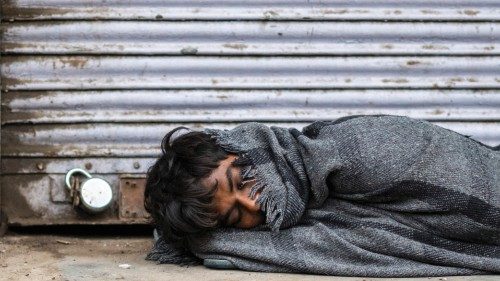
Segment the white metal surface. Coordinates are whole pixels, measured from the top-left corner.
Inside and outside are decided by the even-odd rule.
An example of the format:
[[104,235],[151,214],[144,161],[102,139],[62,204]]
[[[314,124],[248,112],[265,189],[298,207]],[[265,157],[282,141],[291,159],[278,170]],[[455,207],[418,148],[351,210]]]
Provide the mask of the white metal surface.
[[500,120],[500,92],[495,90],[398,90],[209,90],[171,90],[79,91],[21,92],[13,91],[3,94],[2,106],[6,109],[2,117],[3,124],[46,123],[126,122],[130,123],[151,122],[223,122],[274,121],[286,122],[301,121],[329,120],[348,115],[365,114],[395,114],[436,121],[491,121]]
[[[161,139],[167,132],[182,124],[152,124],[144,123],[142,124],[103,124],[51,125],[8,127],[3,132],[4,143],[2,152],[4,156],[19,157],[41,157],[45,156],[58,157],[155,157],[160,153],[159,146]],[[473,137],[487,144],[494,145],[500,141],[500,123],[496,122],[481,123],[467,122],[436,122],[436,124]],[[235,124],[221,123],[207,123],[191,124],[187,123],[181,125],[199,129],[207,127],[212,128],[232,128]],[[310,123],[274,123],[264,122],[265,124],[279,126],[300,128]]]
[[28,19],[32,20],[61,19],[80,19],[93,20],[97,19],[160,20],[178,20],[191,19],[214,20],[459,20],[463,21],[480,20],[498,20],[500,16],[500,3],[495,0],[443,0],[439,1],[431,0],[282,0],[256,0],[252,1],[232,0],[213,0],[209,1],[189,0],[171,0],[167,1],[157,0],[88,0],[84,1],[62,0],[9,0],[4,7],[5,17],[11,19]]
[[261,54],[266,55],[318,55],[395,54],[500,54],[500,22],[473,22],[469,23],[449,22],[307,22],[287,21],[283,22],[237,21],[220,21],[212,22],[200,21],[178,22],[128,21],[112,21],[104,23],[96,21],[82,21],[38,22],[16,22],[4,26],[2,51],[11,53],[34,54],[132,54],[161,54],[178,55],[182,54],[215,55]]
[[298,88],[303,89],[350,88],[500,88],[500,60],[492,56],[470,57],[427,56],[411,57],[358,57],[354,56],[342,57],[215,57],[127,56],[123,57],[105,56],[26,56],[4,58],[1,73],[4,78],[4,89],[11,90],[91,89],[167,89],[190,88],[238,88],[250,89],[275,88],[283,89]]

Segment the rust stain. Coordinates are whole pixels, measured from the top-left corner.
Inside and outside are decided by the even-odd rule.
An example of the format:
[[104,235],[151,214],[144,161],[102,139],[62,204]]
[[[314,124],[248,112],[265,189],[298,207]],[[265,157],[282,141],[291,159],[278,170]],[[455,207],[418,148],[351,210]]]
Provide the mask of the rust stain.
[[211,81],[213,85],[217,85],[218,84],[218,80],[214,79],[211,79]]
[[440,109],[436,109],[432,111],[431,114],[435,115],[439,115],[444,113],[444,111]]
[[347,83],[350,83],[352,80],[349,78],[345,79],[346,84]]
[[159,14],[157,15],[156,15],[155,19],[158,20],[164,19],[163,18],[163,16]]
[[[19,157],[22,156],[37,156],[52,157],[56,157],[60,156],[60,150],[50,145],[39,145],[41,144],[34,145],[30,145],[23,143],[20,141],[11,144],[5,140],[5,144],[2,140],[3,153],[6,155]],[[74,150],[76,156],[89,156],[83,151],[79,150],[76,147],[66,146],[67,147]],[[12,135],[9,139],[12,139]]]
[[2,63],[5,64],[9,65],[14,63],[25,62],[30,62],[34,60],[42,61],[46,61],[45,60],[44,58],[37,58],[39,57],[34,58],[31,56],[3,56],[5,57],[1,57]]
[[120,179],[119,190],[120,188],[120,193],[118,205],[119,205],[119,214],[120,218],[125,220],[132,219],[142,219],[149,218],[149,215],[146,211],[144,207],[144,192],[145,188],[146,180],[144,176],[135,177],[129,176],[122,176]]
[[224,101],[225,100],[229,99],[229,96],[225,95],[217,95],[216,97]]
[[474,83],[474,82],[478,82],[478,80],[474,78],[468,78],[467,81]]
[[[44,131],[49,130],[55,126],[50,125],[39,125],[35,126],[7,126],[2,129],[2,149],[5,156],[17,156],[15,157],[28,156],[59,157],[62,155],[70,155],[75,157],[104,156],[114,155],[112,149],[95,146],[84,147],[83,149],[81,145],[70,143],[65,144],[53,143],[43,142],[45,143],[33,142],[36,139],[38,131]],[[81,126],[80,128],[91,128],[91,125]],[[122,148],[125,150],[133,148]]]
[[457,78],[451,78],[447,81],[454,83],[452,82],[463,82],[464,80],[464,79],[460,77],[455,77]]
[[383,48],[386,49],[393,49],[394,48],[392,44],[384,44],[380,46]]
[[431,50],[449,50],[449,48],[445,46],[434,45],[428,44],[429,45],[424,45],[423,44],[422,49]]
[[440,12],[435,10],[431,10],[425,9],[426,10],[421,10],[419,11],[423,14],[431,14],[436,15],[440,14]]
[[490,51],[495,49],[495,46],[486,46],[488,47],[484,47],[484,50],[489,51]]
[[456,78],[451,78],[446,81],[446,85],[447,87],[451,87],[455,86],[456,83],[463,82],[464,80],[464,78],[460,77],[454,77]]
[[344,14],[348,13],[348,10],[346,9],[326,9],[322,11],[322,14],[326,14],[324,15],[331,14]]
[[134,219],[120,219],[118,215],[118,202],[111,208],[101,215],[97,216],[89,216],[72,207],[67,201],[66,191],[63,186],[62,175],[28,175],[4,175],[1,180],[2,184],[2,208],[9,216],[9,221],[14,224],[22,225],[73,224],[97,224],[120,223],[143,223],[147,222],[145,217]]
[[71,9],[58,7],[56,8],[47,8],[39,7],[33,8],[22,6],[16,6],[16,1],[8,0],[4,0],[2,4],[2,8],[3,18],[11,21],[15,19],[21,19],[19,20],[28,19],[33,19],[42,17],[53,16],[61,16],[73,12]]
[[1,51],[7,53],[22,50],[26,49],[39,50],[41,46],[36,44],[31,43],[27,43],[7,42],[3,42],[1,47]]
[[400,84],[402,83],[406,83],[410,82],[408,80],[403,78],[398,78],[400,79],[382,79],[382,82],[385,83],[396,83]]
[[405,63],[409,66],[412,66],[417,65],[422,63],[419,61],[414,60],[410,60]]
[[[2,206],[2,210],[6,212],[9,218],[9,219],[24,218],[33,218],[38,216],[36,212],[30,207],[30,205],[20,191],[23,186],[29,185],[30,181],[27,177],[21,176],[3,176],[1,181],[2,189],[2,201],[0,202]],[[43,176],[35,177],[35,181],[40,179]]]
[[60,58],[59,60],[63,65],[67,65],[68,64],[75,68],[82,68],[87,64],[88,60],[88,58],[82,57],[78,57],[74,58]]
[[5,106],[6,107],[2,106],[2,111],[1,124],[3,125],[15,123],[21,123],[32,122],[36,120],[42,119],[46,115],[42,112],[44,111],[37,110],[39,111],[12,111],[9,107]]
[[396,15],[399,15],[403,13],[399,10],[396,10],[392,12]]
[[1,79],[2,83],[1,84],[2,90],[7,92],[8,91],[18,86],[23,85],[24,85],[31,82],[30,80],[26,79],[21,79],[6,77],[2,77]]
[[224,47],[233,49],[242,50],[246,49],[249,47],[245,44],[239,43],[227,43],[223,45]]
[[494,79],[495,81],[500,83],[500,78],[496,78]]
[[475,10],[464,10],[463,13],[469,16],[475,16],[479,13],[480,13],[479,11]]
[[2,175],[11,174],[21,174],[25,172],[25,170],[29,170],[30,169],[26,169],[26,165],[20,161],[9,161],[8,165],[6,162],[7,161],[1,161],[1,167]]

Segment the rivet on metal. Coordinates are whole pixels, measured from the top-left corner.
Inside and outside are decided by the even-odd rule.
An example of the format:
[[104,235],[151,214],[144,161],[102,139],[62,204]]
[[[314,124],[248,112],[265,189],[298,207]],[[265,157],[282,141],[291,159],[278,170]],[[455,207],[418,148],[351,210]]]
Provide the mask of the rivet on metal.
[[45,169],[45,167],[44,163],[40,162],[36,164],[36,166],[39,171],[40,169],[40,171]]

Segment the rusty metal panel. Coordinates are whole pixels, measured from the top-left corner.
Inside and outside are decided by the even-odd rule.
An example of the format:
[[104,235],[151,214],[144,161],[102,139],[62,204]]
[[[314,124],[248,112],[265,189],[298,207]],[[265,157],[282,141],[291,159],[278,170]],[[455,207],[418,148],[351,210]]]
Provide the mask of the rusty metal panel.
[[1,51],[7,54],[96,54],[195,55],[337,55],[388,54],[461,54],[480,54],[484,55],[500,53],[500,23],[496,22],[449,23],[443,22],[299,22],[218,21],[214,22],[192,21],[188,22],[112,21],[105,24],[97,21],[65,21],[63,22],[16,22],[3,26]]
[[10,56],[2,58],[3,67],[1,72],[6,90],[92,89],[154,89],[205,88],[258,89],[267,88],[282,89],[297,88],[301,89],[350,88],[500,88],[500,61],[494,56],[464,57],[460,56],[380,57],[351,56],[343,57],[250,57],[146,56],[128,56],[124,57],[106,56]]
[[[3,175],[30,174],[65,174],[71,168],[75,167],[82,168],[93,174],[145,174],[150,166],[154,163],[155,157],[146,158],[142,157],[137,157],[127,158],[123,157],[117,158],[95,157],[73,158],[36,157],[22,158],[4,158],[1,161],[1,169]],[[159,148],[154,151],[160,154]]]
[[160,1],[156,0],[96,0],[78,1],[56,0],[9,0],[3,2],[3,10],[5,18],[19,20],[76,19],[85,19],[90,20],[101,19],[158,20],[183,20],[190,19],[213,20],[452,20],[473,21],[496,20],[500,19],[500,3],[495,0],[444,0],[440,1],[426,0],[356,0],[256,0],[252,1],[230,0],[205,1],[189,0]]
[[[28,175],[22,174],[20,175],[2,175],[1,181],[2,191],[2,209],[8,213],[9,223],[22,225],[39,224],[70,223],[76,224],[115,223],[121,222],[116,215],[118,207],[116,201],[111,208],[96,216],[90,215],[73,208],[66,188],[64,185],[64,174],[48,174]],[[114,176],[98,174],[98,176],[108,181],[113,186],[118,186],[118,179]],[[117,189],[113,189],[113,195],[116,199],[118,195]]]
[[[350,114],[396,114],[425,119],[491,145],[500,145],[500,43],[499,36],[500,2],[495,0],[466,1],[462,0],[380,0],[325,0],[258,0],[254,1],[218,0],[214,1],[104,0],[75,1],[59,0],[11,0],[2,2],[1,45],[2,115],[0,206],[7,211],[12,225],[145,223],[140,195],[144,187],[144,174],[160,153],[159,145],[164,134],[175,127],[182,125],[194,128],[231,128],[242,122],[256,121],[271,125],[300,128],[316,120],[331,120]],[[101,215],[88,215],[73,208],[64,185],[64,175],[71,168],[82,168],[110,182],[115,198],[112,207]]]
[[51,174],[49,175],[3,175],[1,181],[3,190],[2,209],[9,214],[9,223],[15,225],[52,224],[99,224],[148,223],[149,217],[143,206],[143,194],[145,186],[145,176],[126,175],[122,176],[97,174],[97,176],[106,180],[114,187],[113,194],[116,200],[109,210],[97,215],[91,215],[74,208],[71,204],[71,199],[64,185],[64,175]]
[[435,121],[483,121],[500,120],[500,92],[496,90],[396,90],[210,90],[191,90],[83,91],[35,91],[23,92],[11,91],[4,93],[2,103],[3,111],[2,124],[43,123],[94,123],[125,122],[130,123],[153,122],[243,122],[254,121],[283,122],[329,120],[347,115],[364,114],[395,114]]
[[[39,125],[9,126],[4,128],[2,142],[3,156],[12,157],[142,157],[146,158],[158,156],[160,152],[159,147],[161,139],[168,131],[182,124],[167,123],[152,124],[148,123],[140,124],[105,124]],[[500,122],[436,122],[437,125],[468,135],[487,144],[493,145],[500,143]],[[196,129],[207,127],[214,128],[232,128],[234,124],[222,123],[200,123],[196,124],[184,123],[183,125]],[[275,123],[263,122],[264,124],[300,128],[310,123]]]
[[146,222],[150,217],[149,213],[145,210],[144,205],[144,194],[146,182],[146,178],[144,176],[124,175],[120,177],[120,184],[119,209],[119,214],[120,218],[126,220],[136,222]]

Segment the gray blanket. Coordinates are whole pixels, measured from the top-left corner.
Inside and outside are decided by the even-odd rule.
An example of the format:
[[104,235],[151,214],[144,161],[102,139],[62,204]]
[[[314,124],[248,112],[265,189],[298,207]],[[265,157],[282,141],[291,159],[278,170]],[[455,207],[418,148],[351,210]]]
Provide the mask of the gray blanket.
[[[243,124],[231,130],[205,129],[222,147],[249,161],[251,169],[245,169],[245,177],[253,177],[257,180],[252,192],[262,191],[258,201],[266,213],[266,225],[250,230],[223,228],[189,239],[190,250],[196,257],[226,259],[242,270],[273,272],[294,272],[349,276],[398,277],[484,274],[500,273],[500,151],[459,134],[424,121],[398,116],[354,116],[331,122],[315,122],[300,131],[294,128],[270,127],[252,122]],[[171,255],[177,255],[160,239],[148,257],[159,262],[172,262]]]

